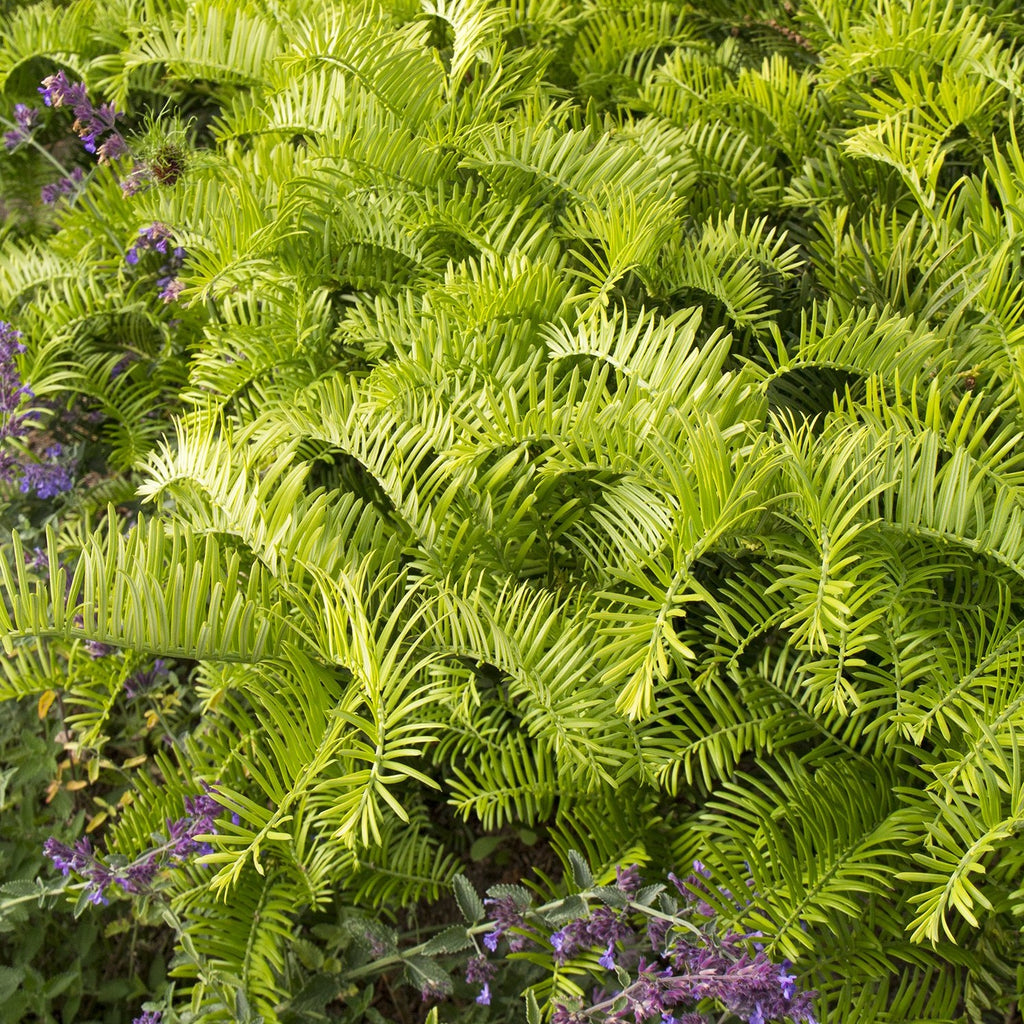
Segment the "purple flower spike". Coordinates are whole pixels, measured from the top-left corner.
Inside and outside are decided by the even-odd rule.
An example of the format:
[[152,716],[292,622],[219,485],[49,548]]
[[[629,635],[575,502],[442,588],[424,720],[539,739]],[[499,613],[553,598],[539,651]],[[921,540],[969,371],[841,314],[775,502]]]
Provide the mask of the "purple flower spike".
[[120,157],[128,153],[128,146],[121,134],[114,132],[106,140],[97,150],[98,162],[101,164],[107,164]]
[[146,1011],[137,1017],[133,1019],[132,1024],[160,1024],[162,1017],[162,1011],[157,1010],[153,1011]]
[[4,146],[9,150],[13,150],[30,139],[38,117],[38,111],[23,104],[15,104],[14,115],[16,127],[11,131],[7,132],[4,137]]
[[56,74],[44,79],[38,90],[42,96],[46,106],[61,107],[66,105],[77,108],[88,102],[86,98],[86,86],[82,83],[73,83],[68,80],[64,71],[60,71]]
[[34,492],[37,497],[43,499],[51,498],[72,489],[73,485],[67,465],[61,461],[62,449],[59,444],[46,449],[45,461],[40,463],[29,463],[23,466],[23,475],[19,488],[22,493],[30,494]]
[[83,184],[85,175],[83,169],[79,167],[74,169],[70,175],[60,179],[56,182],[42,187],[41,192],[41,200],[48,205],[56,204],[62,197],[72,197],[80,191]]
[[62,875],[67,877],[75,864],[75,855],[73,850],[68,846],[51,837],[44,842],[43,849],[44,854],[49,858],[57,869],[61,871]]

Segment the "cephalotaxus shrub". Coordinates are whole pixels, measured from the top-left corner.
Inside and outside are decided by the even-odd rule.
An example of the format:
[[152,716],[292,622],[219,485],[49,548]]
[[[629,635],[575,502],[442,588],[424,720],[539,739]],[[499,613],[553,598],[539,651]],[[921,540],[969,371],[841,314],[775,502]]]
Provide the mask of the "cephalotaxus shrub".
[[[72,894],[82,916],[114,914],[109,937],[131,932],[165,966],[149,977],[129,952],[105,1006],[149,1021],[503,1019],[557,1020],[811,1019],[854,1021],[997,1021],[1019,1012],[1021,576],[1024,572],[1020,254],[1023,160],[1017,137],[1021,19],[1015,5],[933,0],[792,3],[389,3],[139,2],[18,6],[0,25],[5,230],[0,235],[0,461],[9,543],[1,566],[4,698],[19,701],[61,753],[38,799],[53,798],[52,873],[36,884],[40,841],[9,869],[11,909]],[[694,861],[702,867],[681,889],[611,881],[616,864],[657,876]],[[453,926],[452,884],[471,922]],[[419,997],[449,990],[452,999],[427,1011]],[[585,861],[607,885],[573,879]]]

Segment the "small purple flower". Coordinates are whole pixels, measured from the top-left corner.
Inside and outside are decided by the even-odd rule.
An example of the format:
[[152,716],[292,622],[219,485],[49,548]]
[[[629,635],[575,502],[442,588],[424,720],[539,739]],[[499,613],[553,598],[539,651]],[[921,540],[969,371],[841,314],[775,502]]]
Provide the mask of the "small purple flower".
[[658,951],[662,950],[667,935],[671,926],[671,922],[661,918],[651,918],[647,926],[648,943],[652,949]]
[[601,966],[610,970],[616,968],[616,962],[614,956],[614,942],[609,942],[604,954],[600,957],[598,961]]
[[118,133],[114,131],[97,150],[98,161],[101,165],[109,163],[128,153],[128,147],[123,137]]
[[490,1005],[491,997],[490,982],[496,970],[495,965],[482,956],[474,956],[467,963],[465,977],[466,983],[481,986],[481,990],[475,1000],[480,1005]]
[[11,151],[30,139],[38,117],[38,111],[23,104],[16,104],[14,110],[15,123],[16,127],[4,135],[4,147]]
[[468,984],[480,984],[489,981],[494,975],[496,968],[494,964],[481,954],[467,960],[465,979]]
[[137,1017],[133,1019],[132,1024],[160,1024],[162,1017],[162,1011],[157,1010],[153,1011],[145,1011]]
[[124,876],[118,879],[119,883],[126,892],[133,894],[141,893],[150,886],[158,870],[159,865],[155,857],[150,855],[128,866]]
[[26,551],[24,554],[24,562],[27,568],[35,570],[47,570],[49,566],[48,553],[39,547],[34,547],[31,552]]
[[778,978],[783,997],[787,1000],[792,1000],[796,989],[796,976],[787,972],[791,965],[788,960],[784,960],[779,970]]
[[66,878],[75,865],[75,855],[72,848],[60,842],[51,836],[43,843],[43,852],[60,872]]
[[120,186],[124,198],[129,198],[152,186],[154,182],[150,169],[144,164],[136,163],[130,172],[121,179]]
[[51,107],[71,106],[76,108],[81,107],[83,103],[87,103],[86,94],[86,86],[82,83],[73,83],[68,80],[64,71],[59,72],[43,80],[42,84],[38,89],[46,106]]
[[30,494],[34,492],[36,496],[43,499],[50,498],[71,489],[73,485],[66,465],[62,460],[62,446],[58,444],[48,448],[44,454],[45,461],[37,463],[28,463],[23,466],[23,475],[19,488],[22,493]]
[[633,864],[625,868],[616,867],[616,886],[629,897],[635,896],[639,891],[641,884],[639,869],[639,865]]
[[123,686],[126,696],[131,699],[152,688],[167,677],[167,666],[165,660],[161,658],[156,658],[149,670],[140,670],[125,680]]
[[53,205],[64,197],[73,197],[81,190],[84,180],[85,174],[82,168],[76,166],[68,177],[64,177],[53,183],[43,186],[41,190],[41,200],[48,205]]
[[165,285],[159,295],[162,300],[166,304],[176,301],[184,289],[186,284],[178,278],[173,278]]
[[[512,929],[532,930],[526,929],[523,914],[511,895],[497,898],[484,899],[484,906],[489,909],[496,926],[495,930],[484,937],[484,944],[491,952],[496,951],[499,939]],[[524,949],[531,940],[527,935],[511,933],[508,937],[509,949],[513,952],[518,952]]]

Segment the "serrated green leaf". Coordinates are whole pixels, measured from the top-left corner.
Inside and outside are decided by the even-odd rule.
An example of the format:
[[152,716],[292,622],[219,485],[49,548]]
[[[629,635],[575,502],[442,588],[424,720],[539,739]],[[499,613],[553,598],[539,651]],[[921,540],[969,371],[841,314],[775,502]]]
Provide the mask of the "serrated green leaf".
[[406,970],[405,974],[407,982],[411,985],[424,990],[428,989],[436,995],[443,995],[451,990],[451,978],[447,971],[435,961],[425,956],[417,954],[409,957],[405,961]]
[[456,874],[452,881],[456,899],[462,914],[470,924],[475,924],[485,917],[485,909],[483,903],[472,884],[464,875]]
[[79,895],[74,906],[73,915],[76,919],[82,915],[88,907],[93,904],[89,897],[89,889],[84,889]]
[[618,908],[625,907],[628,903],[628,898],[617,886],[601,886],[595,887],[592,891],[595,896],[607,905]]
[[513,884],[501,883],[489,887],[486,891],[488,896],[493,899],[511,898],[519,911],[523,912],[531,906],[533,899],[532,895],[525,887]]
[[581,854],[575,850],[569,850],[567,855],[574,881],[578,888],[582,890],[590,888],[593,883],[593,875],[589,866]]
[[641,906],[650,907],[665,889],[665,885],[657,883],[641,888],[639,892],[632,898],[632,902]]
[[425,955],[434,955],[444,953],[455,953],[472,945],[472,940],[464,926],[451,926],[433,937],[424,944],[422,951]]
[[526,991],[525,998],[526,1019],[528,1024],[541,1024],[542,1019],[539,1004],[532,988]]
[[5,883],[0,886],[0,893],[15,897],[19,897],[37,895],[41,895],[46,891],[35,881],[27,880],[17,880]]
[[580,895],[570,895],[544,913],[544,920],[550,924],[556,925],[570,920],[577,919],[586,915],[588,910],[588,903]]

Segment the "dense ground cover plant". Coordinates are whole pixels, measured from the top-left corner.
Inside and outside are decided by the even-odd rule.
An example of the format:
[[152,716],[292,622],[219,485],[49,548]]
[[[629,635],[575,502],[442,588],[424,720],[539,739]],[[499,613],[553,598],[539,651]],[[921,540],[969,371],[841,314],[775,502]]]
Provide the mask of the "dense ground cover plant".
[[[1020,249],[1024,156],[1018,141],[1021,17],[1016,4],[936,0],[742,2],[327,3],[79,1],[16,6],[0,27],[4,143],[0,289],[6,557],[1,565],[5,730],[36,722],[56,765],[12,777],[26,842],[2,862],[16,918],[60,889],[133,941],[116,996],[102,1002],[87,959],[73,982],[78,1005],[39,995],[53,1019],[282,1020],[413,1018],[416,1004],[371,983],[388,964],[457,980],[449,1020],[510,1020],[528,990],[540,1018],[626,1011],[640,1021],[676,1011],[632,1000],[646,967],[595,994],[559,962],[555,923],[491,979],[489,963],[415,957],[451,913],[429,909],[470,866],[484,886],[530,879],[543,906],[590,889],[572,870],[587,861],[607,888],[628,864],[657,879],[690,863],[713,925],[704,941],[816,991],[819,1020],[1002,1021],[1021,1013],[1021,577],[1024,572],[1024,375]],[[576,949],[597,981],[615,968],[615,941]],[[740,1021],[769,1011],[719,1000]],[[663,946],[646,979],[677,966]],[[380,936],[381,917],[411,934]],[[138,948],[162,966],[147,977]]]

